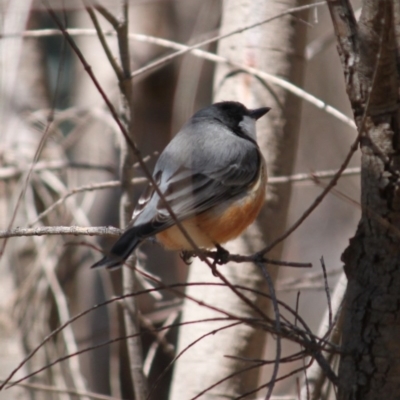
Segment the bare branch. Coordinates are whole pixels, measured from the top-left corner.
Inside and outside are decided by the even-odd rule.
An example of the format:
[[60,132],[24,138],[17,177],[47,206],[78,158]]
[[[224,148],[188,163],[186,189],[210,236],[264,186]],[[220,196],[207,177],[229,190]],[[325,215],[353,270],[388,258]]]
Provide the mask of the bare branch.
[[117,236],[121,234],[122,230],[111,226],[107,227],[90,227],[68,226],[55,226],[53,227],[23,228],[18,227],[13,229],[7,230],[0,230],[0,237],[1,239],[13,237],[30,236],[57,235],[92,236],[96,235],[107,236]]
[[115,397],[100,394],[91,392],[75,390],[67,389],[62,389],[58,387],[35,383],[21,383],[23,382],[17,383],[12,381],[8,381],[11,385],[20,386],[31,390],[54,393],[67,394],[74,396],[79,396],[79,398],[87,398],[93,400],[120,400]]
[[[225,255],[223,260],[219,260],[219,255],[217,251],[212,251],[202,250],[202,254],[207,257],[211,258],[214,260],[218,260],[218,265],[223,265],[228,263],[232,261],[238,263],[249,262],[262,263],[279,266],[283,266],[299,268],[312,268],[312,264],[310,263],[291,262],[278,260],[274,260],[263,257],[261,257],[256,253],[252,255],[247,256],[238,254],[231,254],[229,253]],[[196,256],[195,252],[188,252],[188,256]]]
[[191,51],[229,37],[246,31],[270,22],[274,20],[297,12],[301,12],[309,9],[324,5],[327,3],[323,1],[307,5],[292,8],[278,14],[271,18],[265,19],[256,23],[240,28],[236,29],[225,34],[216,36],[210,39],[205,40],[201,42],[178,51],[171,55],[166,56],[142,68],[138,69],[131,74],[132,79],[133,78],[141,74],[159,66],[169,62],[173,59],[180,56],[185,54]]
[[[170,330],[166,329],[159,334],[155,334],[155,340],[150,347],[147,354],[143,367],[144,372],[147,377],[149,376],[152,365],[158,348],[161,347],[165,353],[169,354],[172,357],[174,357],[175,350],[173,345],[166,340],[165,338],[169,331]],[[170,314],[162,326],[167,327],[171,325],[179,316],[181,312],[175,311]],[[141,323],[148,328],[150,328],[150,332],[154,330],[154,325],[147,319],[143,316],[141,316]]]
[[92,8],[87,6],[86,5],[86,9],[91,19],[96,30],[97,35],[100,41],[108,60],[114,71],[119,81],[123,80],[123,72],[118,64],[115,59],[107,43],[104,35],[96,16]]
[[[61,170],[66,168],[85,169],[103,170],[108,172],[113,173],[115,168],[113,166],[90,164],[92,163],[79,163],[67,161],[59,160],[52,161],[40,161],[35,164],[33,168],[33,172],[39,172],[43,170]],[[0,169],[0,180],[3,180],[17,178],[28,171],[26,169],[22,169],[17,166],[6,166],[1,168]]]
[[[378,71],[378,67],[381,57],[381,52],[382,46],[380,46],[374,65],[377,67],[373,69],[374,72],[369,83],[370,85],[367,93],[369,94],[361,108],[362,112],[361,118],[357,119],[358,124],[358,134],[355,140],[351,146],[349,152],[340,168],[321,194],[316,198],[312,204],[294,224],[279,238],[274,241],[268,246],[261,250],[258,254],[265,254],[296,230],[319,204],[337,183],[342,173],[347,167],[352,157],[356,151],[361,138],[364,133],[371,106],[371,95],[376,85]],[[360,100],[361,92],[361,88],[353,84],[355,100],[353,99],[352,104],[356,119],[357,117],[358,107]],[[383,36],[386,31],[383,29],[382,34],[378,39],[382,45]],[[336,3],[336,0],[329,0],[335,3]],[[351,75],[354,71],[351,68]],[[352,99],[350,92],[349,94],[350,99]]]
[[[7,384],[14,375],[45,343],[72,323],[83,316],[97,309],[113,302],[120,301],[128,297],[137,296],[159,290],[169,290],[179,296],[183,295],[179,289],[188,285],[183,283],[166,286],[162,282],[158,282],[161,286],[152,289],[148,289],[138,292],[116,297],[94,306],[80,313],[67,321],[45,338],[42,343],[27,356],[0,386],[0,390]],[[297,317],[300,324],[305,328],[304,332],[296,326],[283,323],[281,327],[283,337],[300,343],[312,354],[319,354],[320,348],[316,344],[316,340],[302,318],[286,304],[278,300],[276,300],[279,305]],[[215,318],[185,322],[184,324],[203,323],[207,321],[225,320],[235,322],[225,327],[226,329],[239,323],[255,324],[261,329],[277,333],[274,327],[275,323],[274,319],[261,320],[251,319],[247,319],[218,308],[186,295],[188,299],[195,302],[200,305],[210,308],[225,316],[221,318]],[[122,340],[126,340],[126,336],[112,339],[94,346],[83,349],[74,354],[67,355],[56,360],[34,372],[10,384],[12,386],[19,383],[29,377],[35,375],[40,372],[59,362],[94,349]],[[174,326],[181,326],[182,322],[154,329],[154,332],[161,332],[162,330],[169,329]],[[191,286],[196,285],[204,286],[206,285],[221,286],[224,284],[218,283],[192,283]],[[177,355],[170,365],[185,352],[189,348],[203,338],[199,338],[181,353]],[[236,289],[253,292],[255,291],[242,286],[236,286]],[[159,381],[169,368],[169,366],[158,379],[153,387],[154,388]],[[322,340],[321,344],[326,351],[328,343]],[[270,298],[269,295],[263,292],[256,292],[261,295]],[[214,330],[208,334],[215,334]]]
[[[48,11],[53,20],[54,20],[84,67],[85,71],[86,71],[105,102],[112,115],[125,139],[127,144],[139,163],[149,181],[153,186],[159,197],[164,201],[166,209],[186,239],[199,255],[199,257],[202,257],[201,253],[197,245],[186,231],[172,209],[158,185],[147,167],[139,150],[131,138],[129,133],[121,121],[115,108],[104,91],[94,74],[90,66],[72,38],[68,33],[62,23],[52,9],[48,6]],[[201,260],[206,263],[212,269],[212,265],[204,258]]]
[[[268,184],[280,184],[292,182],[297,182],[310,181],[314,182],[318,179],[329,178],[333,178],[337,174],[338,170],[327,170],[323,171],[319,171],[307,173],[301,173],[293,175],[287,176],[280,176],[272,177],[268,179]],[[347,168],[342,171],[341,177],[346,176],[360,175],[361,171],[361,167],[355,167],[351,168]]]
[[262,256],[267,253],[279,243],[281,242],[293,233],[308,217],[314,210],[322,201],[330,191],[337,183],[340,178],[342,173],[347,167],[351,159],[356,151],[357,150],[361,135],[361,131],[360,131],[352,145],[351,144],[350,150],[341,166],[332,179],[323,191],[313,202],[306,210],[302,215],[283,235],[275,240],[270,244],[263,249],[258,252],[258,255]]
[[[85,185],[71,190],[61,197],[49,207],[39,214],[36,219],[29,224],[30,228],[45,217],[56,208],[60,205],[64,203],[68,198],[78,193],[90,191],[120,187],[122,183],[119,181],[111,181],[107,182],[99,183],[95,184]],[[132,185],[145,183],[149,181],[145,178],[134,178],[131,182]]]
[[[263,71],[241,64],[232,61],[222,56],[207,52],[208,51],[197,49],[193,49],[189,46],[161,38],[154,37],[142,34],[129,33],[129,38],[142,42],[150,43],[179,50],[187,50],[193,55],[210,61],[216,63],[221,63],[233,66],[243,71],[284,88],[285,89],[341,121],[350,127],[355,128],[355,124],[353,120],[338,110],[299,87],[283,79]],[[63,34],[58,30],[48,29],[38,30],[26,31],[20,34],[25,37],[36,37],[58,35]],[[97,32],[92,29],[76,29],[71,28],[66,30],[71,36],[78,35],[93,35]],[[115,36],[115,32],[106,31],[102,33],[108,36]],[[143,73],[148,71],[143,67]],[[9,35],[5,37],[13,37]]]
[[[331,325],[329,312],[326,312],[321,322],[318,332],[318,336],[323,337],[330,336],[330,339],[335,343],[339,343],[341,334],[342,317],[341,319],[342,311],[342,304],[346,291],[347,279],[343,271],[333,291],[332,302],[332,312],[335,316],[334,321],[336,321],[336,325]],[[326,377],[323,371],[318,364],[313,364],[307,372],[307,375],[302,384],[300,400],[317,400],[321,399],[322,387],[326,381]]]
[[281,329],[280,314],[273,282],[264,264],[260,263],[256,263],[261,270],[268,285],[268,289],[271,296],[275,318],[275,324],[277,333],[276,340],[276,355],[273,372],[270,380],[271,384],[268,386],[268,390],[266,396],[266,400],[268,400],[271,398],[274,386],[278,375],[282,349],[281,346],[281,338],[280,333]]
[[101,5],[95,5],[96,10],[112,25],[115,30],[116,31],[117,31],[120,21],[110,12],[104,7]]

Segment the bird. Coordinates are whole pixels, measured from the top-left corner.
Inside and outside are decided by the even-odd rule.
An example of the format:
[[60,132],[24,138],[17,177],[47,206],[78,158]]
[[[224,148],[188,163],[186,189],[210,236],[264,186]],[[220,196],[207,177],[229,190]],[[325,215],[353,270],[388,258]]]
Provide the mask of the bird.
[[[238,236],[255,220],[264,203],[267,180],[266,163],[257,143],[256,136],[256,121],[270,111],[269,107],[249,109],[239,102],[233,101],[224,101],[215,103],[196,112],[167,145],[156,163],[153,174],[153,178],[161,193],[162,197],[150,182],[139,200],[130,222],[123,233],[102,259],[92,265],[92,268],[103,267],[110,269],[120,266],[138,246],[144,240],[154,236],[167,250],[191,251],[195,250],[176,222],[176,218],[198,248],[207,249],[215,248],[222,249],[221,245]],[[170,215],[166,202],[175,215]]]

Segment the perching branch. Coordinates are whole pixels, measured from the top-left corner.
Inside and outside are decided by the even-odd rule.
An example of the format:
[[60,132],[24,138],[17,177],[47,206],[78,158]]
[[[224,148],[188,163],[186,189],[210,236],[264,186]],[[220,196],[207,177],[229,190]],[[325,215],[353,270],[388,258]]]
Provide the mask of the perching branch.
[[55,226],[53,227],[23,228],[18,227],[13,229],[0,231],[0,237],[1,239],[13,237],[32,236],[55,235],[93,236],[117,236],[121,234],[122,230],[111,226],[91,227],[67,226]]

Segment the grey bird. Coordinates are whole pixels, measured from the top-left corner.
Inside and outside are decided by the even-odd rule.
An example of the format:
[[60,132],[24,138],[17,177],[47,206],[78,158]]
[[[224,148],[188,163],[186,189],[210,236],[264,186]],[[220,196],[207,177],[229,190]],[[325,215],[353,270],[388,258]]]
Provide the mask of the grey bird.
[[257,144],[255,122],[269,111],[268,107],[248,109],[239,102],[223,101],[202,109],[194,114],[170,142],[159,157],[154,170],[153,177],[165,199],[159,196],[153,185],[149,184],[139,201],[130,222],[125,231],[103,258],[92,266],[112,268],[121,265],[142,241],[154,235],[167,249],[188,251],[195,250],[166,208],[166,201],[188,235],[199,248],[211,248],[216,247],[240,235],[257,216],[264,202],[267,181],[266,164]]

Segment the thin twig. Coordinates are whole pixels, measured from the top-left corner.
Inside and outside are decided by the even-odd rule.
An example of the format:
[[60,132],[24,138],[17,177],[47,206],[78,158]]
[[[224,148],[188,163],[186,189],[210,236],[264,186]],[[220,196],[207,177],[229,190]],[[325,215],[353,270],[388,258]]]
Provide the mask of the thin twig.
[[278,378],[273,382],[270,380],[266,383],[262,385],[261,385],[254,389],[243,394],[235,399],[236,400],[240,400],[250,396],[264,388],[268,387],[272,384],[275,384],[280,381],[287,379],[287,378],[297,374],[302,371],[307,369],[310,365],[310,363],[308,363],[308,364],[302,367],[296,369]]
[[[70,320],[70,316],[67,299],[54,270],[54,267],[57,263],[54,256],[47,257],[47,259],[43,266],[44,271],[53,295],[56,306],[57,313],[61,323],[65,323]],[[77,390],[82,392],[86,392],[86,383],[81,370],[79,359],[80,358],[77,357],[68,359],[68,363],[72,381]],[[78,347],[76,342],[74,333],[71,326],[67,326],[61,332],[67,353],[72,354],[78,352]],[[47,248],[42,247],[44,252],[48,254]],[[84,398],[90,398],[90,396],[81,396]]]
[[[132,191],[130,190],[131,182],[134,177],[134,171],[131,167],[134,157],[138,156],[134,142],[134,133],[133,114],[134,110],[133,93],[133,85],[129,77],[131,72],[130,61],[131,61],[128,34],[128,0],[120,0],[118,10],[121,15],[119,23],[113,25],[117,33],[117,39],[121,68],[118,67],[109,49],[106,41],[102,34],[93,11],[90,13],[105,52],[117,74],[121,96],[122,125],[126,128],[125,140],[120,142],[120,174],[122,194],[119,207],[120,213],[120,226],[124,228],[128,225],[134,208]],[[142,341],[140,336],[139,311],[136,297],[127,297],[123,302],[123,310],[124,330],[129,338],[126,342],[129,365],[132,381],[134,396],[136,400],[145,400],[148,393],[148,382],[143,370],[143,356]],[[136,260],[133,256],[127,259],[128,267],[124,267],[122,273],[122,289],[124,294],[133,293],[138,285],[134,269]]]
[[84,1],[86,9],[92,21],[97,33],[99,39],[104,50],[108,60],[114,71],[119,81],[124,79],[123,73],[120,67],[116,61],[108,45],[100,25],[94,12],[92,8],[86,5],[86,2]]
[[224,382],[228,380],[241,375],[245,373],[254,369],[259,368],[263,365],[264,365],[263,361],[258,363],[254,364],[240,369],[230,374],[215,382],[211,385],[197,394],[197,395],[191,398],[190,400],[196,400],[202,397],[203,395],[219,385]]
[[[318,336],[322,338],[330,338],[333,343],[339,343],[341,335],[342,311],[342,305],[346,290],[347,279],[343,271],[336,285],[332,297],[332,312],[335,316],[333,323],[330,323],[330,313],[326,311],[323,317],[318,330]],[[321,398],[322,388],[326,381],[326,377],[324,372],[317,363],[314,363],[304,376],[300,393],[299,400],[317,400]],[[327,358],[331,358],[331,355],[327,354]]]
[[[341,112],[325,102],[293,84],[283,79],[252,67],[234,62],[227,58],[199,49],[193,49],[189,46],[161,38],[140,34],[130,33],[129,38],[142,42],[154,44],[179,50],[187,50],[193,55],[215,63],[220,63],[232,66],[266,81],[269,81],[287,90],[307,102],[324,111],[354,129],[355,125],[353,120]],[[21,35],[25,37],[39,37],[57,35],[63,34],[59,30],[51,29],[39,30],[26,31],[22,33],[13,35],[8,35],[3,37],[12,37],[16,35]],[[92,29],[85,29],[71,28],[66,30],[71,36],[76,35],[87,35],[91,36],[96,34],[96,31]],[[116,36],[115,32],[106,31],[102,33],[107,36]]]
[[[25,380],[30,378],[46,370],[63,361],[65,361],[77,356],[103,347],[121,341],[125,341],[131,337],[128,335],[124,335],[100,343],[98,344],[87,347],[70,354],[60,357],[44,366],[38,369],[11,383],[8,379],[3,382],[0,386],[0,390],[2,390],[7,382],[8,387],[6,388],[8,389],[20,383]],[[156,328],[158,332],[165,329],[171,329],[171,327],[179,327],[183,325],[194,323],[203,323],[209,321],[214,321],[221,320],[221,318],[212,318],[214,319],[203,320],[199,320],[187,322],[183,322],[177,323],[165,328],[164,327]],[[133,335],[137,337],[141,336],[144,333],[140,332]],[[237,324],[238,322],[234,323]]]
[[215,335],[216,333],[236,326],[242,322],[234,322],[227,325],[211,331],[204,334],[189,344],[175,356],[165,368],[163,371],[157,378],[150,389],[149,394],[147,400],[150,399],[152,394],[166,374],[172,367],[177,360],[192,347],[205,338],[211,335]]
[[307,5],[292,8],[285,11],[274,16],[263,20],[256,23],[251,24],[214,37],[203,41],[194,45],[188,46],[184,49],[178,51],[170,55],[163,57],[144,67],[138,69],[131,74],[132,78],[159,66],[169,62],[173,59],[180,56],[185,54],[191,51],[199,48],[216,42],[234,35],[242,33],[248,30],[253,29],[260,26],[273,21],[284,16],[310,9],[316,7],[321,6],[326,4],[326,0],[321,2],[319,2]]
[[[143,364],[143,371],[148,378],[158,348],[161,346],[164,352],[172,357],[174,357],[175,350],[173,345],[166,340],[166,336],[170,330],[166,329],[160,333],[155,335],[155,340],[151,345],[147,353],[145,360]],[[175,312],[171,313],[165,321],[162,326],[167,327],[171,325],[177,318],[180,314],[180,312]],[[154,325],[142,315],[141,319],[141,323],[145,325],[146,327],[151,328],[150,332],[154,330]]]
[[[30,227],[46,216],[58,206],[65,202],[68,197],[81,192],[119,187],[122,183],[119,181],[111,181],[95,184],[85,185],[71,190],[45,210],[37,217],[37,219],[29,224]],[[280,184],[284,183],[310,181],[319,183],[316,178],[322,179],[332,177],[337,173],[337,170],[327,170],[318,172],[295,174],[295,175],[279,177],[273,177],[269,178],[269,184]],[[62,168],[62,165],[68,165],[75,168],[97,168],[94,166],[87,166],[78,164],[75,166],[72,164],[55,162],[48,165],[49,169],[57,169]],[[358,175],[361,172],[359,167],[344,169],[342,176]],[[289,263],[285,263],[279,264],[275,261],[266,259],[267,263],[278,265],[293,266],[306,267],[306,265],[299,265],[299,263],[292,263],[298,265],[289,265]],[[19,170],[12,168],[10,170],[3,173],[8,178],[17,174]],[[148,182],[146,178],[134,178],[131,183],[134,185]],[[34,170],[40,171],[46,169],[48,163],[42,163]],[[0,180],[2,172],[0,168]],[[230,258],[232,262],[237,260]],[[106,170],[108,167],[104,167]],[[248,261],[252,261],[250,258]]]
[[[69,191],[50,206],[38,215],[36,219],[28,224],[29,227],[31,227],[45,217],[55,209],[66,201],[70,197],[76,194],[83,192],[105,189],[120,187],[122,182],[118,181],[109,181],[107,182],[99,183],[95,184],[83,185],[83,186],[72,189]],[[131,185],[141,184],[149,181],[145,178],[136,178],[131,181]]]
[[331,327],[332,325],[332,308],[330,292],[330,288],[329,288],[327,276],[325,263],[323,258],[322,256],[320,260],[323,273],[324,282],[326,297],[327,295],[328,315],[328,326]]
[[79,396],[79,398],[88,398],[94,400],[120,400],[120,398],[112,397],[113,396],[104,395],[96,393],[83,391],[68,389],[62,389],[58,387],[54,386],[47,385],[35,383],[21,383],[23,382],[18,383],[11,381],[8,382],[12,385],[19,386],[31,390],[55,393],[66,394],[73,396]]
[[296,297],[295,311],[296,311],[294,323],[295,326],[297,326],[297,317],[299,308],[300,300],[300,296],[301,292],[299,291],[298,290]]
[[[115,169],[113,166],[101,165],[86,163],[56,160],[51,161],[40,161],[35,164],[33,168],[33,172],[39,172],[43,170],[61,170],[69,168],[78,169],[89,169],[108,171],[106,172],[114,173]],[[18,166],[6,166],[1,168],[0,169],[0,180],[5,180],[10,179],[17,178],[27,172],[27,170]]]
[[[85,58],[70,35],[69,35],[64,26],[50,6],[46,6],[48,12],[59,28],[75,53],[78,57],[85,70],[88,74],[95,86],[105,102],[119,128],[132,152],[135,156],[149,181],[153,186],[156,192],[165,205],[166,208],[171,217],[186,239],[197,253],[198,255],[200,252],[199,248],[187,232],[173,210],[160,189],[157,183],[148,169],[139,150],[134,143],[124,125],[121,121],[115,108],[104,91],[94,74],[91,67],[87,62]],[[198,256],[212,269],[213,268],[206,258],[201,255]]]
[[[312,264],[310,263],[290,262],[286,261],[274,260],[263,257],[259,257],[257,253],[247,256],[242,255],[238,254],[227,254],[224,260],[219,262],[219,266],[220,265],[226,264],[231,261],[239,263],[248,262],[259,262],[272,265],[281,266],[293,267],[298,268],[312,268]],[[214,260],[218,259],[218,252],[212,251],[203,250],[202,254]],[[188,252],[191,256],[195,256],[197,254]]]
[[[35,348],[10,374],[8,378],[0,386],[1,391],[4,387],[15,374],[44,344],[61,331],[68,325],[85,315],[101,307],[123,299],[130,296],[137,296],[149,293],[153,291],[166,290],[172,291],[175,295],[182,296],[182,292],[179,289],[187,286],[202,285],[224,286],[222,283],[180,283],[166,286],[161,282],[157,282],[161,286],[154,288],[145,290],[127,295],[119,296],[92,307],[82,312],[69,320],[47,336],[40,345]],[[191,296],[185,295],[185,297],[201,306],[207,307],[223,315],[223,318],[215,318],[198,321],[192,321],[185,323],[202,323],[206,321],[239,320],[235,323],[244,323],[255,324],[260,328],[265,330],[267,328],[264,324],[268,321],[272,325],[275,321],[268,319],[261,324],[259,321],[252,319],[246,319],[230,313],[226,311],[204,303],[204,301],[195,299]],[[290,332],[283,331],[284,337],[297,343],[299,343],[307,349],[308,348],[313,355],[317,349],[315,339],[302,318],[298,315],[298,321],[305,329],[308,336],[311,340],[305,340],[306,337],[298,327],[293,326],[294,330]],[[234,286],[239,290],[248,290],[253,293],[270,298],[267,293],[240,286]],[[78,354],[121,340],[125,339],[125,337],[110,340],[97,346],[85,349]],[[74,356],[73,354],[60,359],[33,373],[33,375],[64,359]],[[278,304],[293,314],[295,311],[290,308],[287,304],[277,300]],[[29,377],[28,376],[13,383],[16,384]],[[329,343],[320,343],[325,346],[324,350],[327,350],[326,345]],[[147,275],[149,279],[153,279],[153,276]],[[172,326],[178,326],[183,325],[178,323]],[[156,329],[159,331],[162,329]]]
[[[400,238],[400,229],[395,226],[392,222],[381,216],[375,211],[370,207],[366,206],[362,207],[358,200],[356,200],[342,192],[335,189],[332,189],[331,193],[340,199],[348,202],[358,208],[363,210],[367,216],[376,221],[383,227],[384,227],[390,231],[395,235]],[[317,184],[324,187],[323,183],[316,181]]]
[[[346,157],[341,166],[324,190],[323,190],[321,194],[317,196],[313,202],[306,210],[302,215],[285,233],[257,253],[260,257],[272,250],[276,245],[280,243],[293,233],[308,217],[318,206],[323,200],[330,191],[336,185],[342,174],[342,173],[347,167],[358,147],[363,129],[358,132],[357,136],[352,144],[348,153]],[[365,126],[363,122],[362,127]]]
[[110,12],[104,7],[101,5],[96,4],[95,7],[96,10],[112,25],[115,30],[116,31],[117,31],[120,21]]
[[280,314],[275,291],[272,280],[264,264],[260,263],[255,263],[261,271],[267,283],[270,294],[272,301],[275,318],[275,325],[277,334],[276,337],[276,354],[273,372],[270,380],[271,384],[268,386],[268,390],[265,399],[268,400],[271,398],[275,383],[278,375],[282,349],[281,346],[281,334],[280,336],[281,329]]
[[[268,178],[268,184],[280,184],[294,182],[299,182],[310,181],[315,182],[316,178],[319,179],[331,178],[335,176],[338,170],[326,170],[322,171],[318,171],[306,173],[302,173],[286,176],[276,176]],[[360,175],[361,171],[361,167],[355,167],[351,168],[347,168],[342,172],[341,177],[346,176]]]
[[[69,322],[70,316],[67,300],[58,278],[55,272],[55,267],[59,258],[60,249],[56,252],[52,246],[44,246],[45,238],[36,236],[32,239],[37,249],[37,258],[36,263],[44,274],[46,280],[46,284],[50,290],[56,306],[56,312],[61,323]],[[85,381],[83,378],[78,357],[67,360],[67,364],[73,385],[76,389],[83,392],[87,390]],[[68,325],[62,330],[61,335],[67,353],[75,353],[78,349],[74,333],[71,326]],[[32,216],[32,214],[36,214],[36,210],[30,206],[34,203],[32,187],[28,186],[26,194],[26,201],[27,205],[26,210],[28,218]]]

